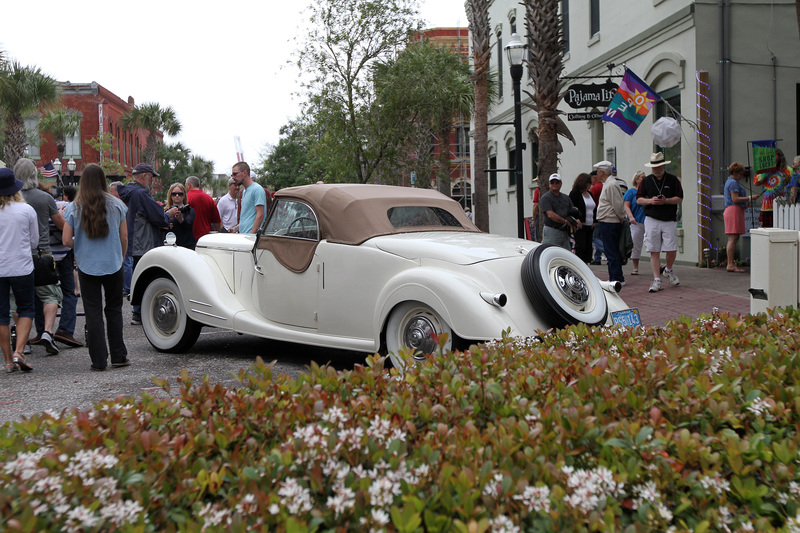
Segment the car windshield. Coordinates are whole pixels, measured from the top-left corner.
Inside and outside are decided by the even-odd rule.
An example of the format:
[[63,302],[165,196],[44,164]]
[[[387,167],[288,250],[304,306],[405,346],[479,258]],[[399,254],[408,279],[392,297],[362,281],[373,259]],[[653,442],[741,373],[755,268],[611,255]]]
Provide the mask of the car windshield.
[[273,209],[263,235],[271,235],[307,239],[318,240],[318,225],[316,216],[312,209],[307,204],[297,201],[280,199]]
[[394,228],[412,227],[421,226],[431,226],[461,228],[463,227],[454,216],[449,212],[439,207],[413,206],[400,206],[391,208],[387,211],[387,215]]

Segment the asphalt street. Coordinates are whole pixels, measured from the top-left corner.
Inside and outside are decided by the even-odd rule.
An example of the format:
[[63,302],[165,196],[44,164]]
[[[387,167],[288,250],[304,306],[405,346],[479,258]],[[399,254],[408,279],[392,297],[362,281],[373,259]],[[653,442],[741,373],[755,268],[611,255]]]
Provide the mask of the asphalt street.
[[[19,420],[37,413],[47,411],[57,413],[74,408],[87,411],[97,401],[124,396],[139,396],[144,393],[156,396],[166,396],[165,392],[154,383],[154,378],[165,379],[172,385],[171,395],[178,395],[178,379],[183,368],[196,381],[207,375],[214,381],[227,386],[237,386],[238,382],[234,376],[254,363],[259,355],[267,362],[276,361],[275,372],[296,376],[313,361],[323,364],[330,361],[336,369],[347,369],[364,362],[367,354],[317,348],[287,343],[271,341],[212,328],[204,328],[197,342],[189,352],[182,354],[164,354],[152,349],[140,326],[130,326],[130,305],[126,304],[124,337],[132,364],[128,367],[110,368],[102,372],[91,371],[88,348],[71,348],[59,343],[60,353],[54,356],[47,355],[43,347],[34,345],[28,359],[34,370],[28,373],[18,372],[0,374],[0,423]],[[79,315],[75,335],[76,339],[83,340],[84,319]]]

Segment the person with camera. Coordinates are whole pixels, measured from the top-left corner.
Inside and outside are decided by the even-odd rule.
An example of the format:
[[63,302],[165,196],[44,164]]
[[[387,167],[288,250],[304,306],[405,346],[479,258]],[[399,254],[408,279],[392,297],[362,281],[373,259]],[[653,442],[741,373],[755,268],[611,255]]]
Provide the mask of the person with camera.
[[196,243],[193,228],[196,215],[194,210],[190,205],[186,204],[186,190],[183,184],[179,183],[175,183],[170,186],[167,196],[166,203],[164,209],[170,218],[170,224],[167,231],[173,232],[176,236],[176,245],[191,249],[195,249]]
[[577,210],[567,194],[561,194],[562,179],[558,173],[553,173],[549,179],[549,186],[550,190],[541,197],[540,202],[541,210],[545,213],[542,244],[553,244],[571,251],[570,232],[580,229],[583,224],[569,213],[574,211],[577,215]]
[[598,180],[604,184],[598,202],[596,227],[602,240],[604,252],[607,258],[607,265],[610,282],[619,282],[625,286],[625,280],[622,268],[622,255],[620,251],[619,244],[623,223],[626,217],[623,196],[624,192],[622,188],[625,184],[612,175],[613,164],[605,160],[597,163],[593,166],[597,171]]
[[735,162],[729,166],[729,176],[724,186],[724,200],[725,204],[724,217],[725,232],[728,236],[727,250],[727,272],[743,273],[747,271],[735,265],[735,253],[739,236],[745,233],[745,208],[753,200],[758,198],[761,194],[745,195],[747,191],[739,181],[747,176],[748,172],[741,163]]
[[[645,247],[650,252],[651,268],[654,278],[648,292],[654,293],[663,290],[663,286],[660,274],[664,273],[671,285],[677,285],[681,282],[673,270],[678,247],[677,224],[677,210],[683,199],[683,190],[679,179],[674,175],[666,172],[666,165],[672,161],[665,161],[663,153],[658,152],[652,154],[649,162],[643,165],[652,169],[652,174],[648,175],[640,182],[637,194],[637,203],[645,209]],[[662,272],[660,259],[661,252],[665,252],[666,265]]]

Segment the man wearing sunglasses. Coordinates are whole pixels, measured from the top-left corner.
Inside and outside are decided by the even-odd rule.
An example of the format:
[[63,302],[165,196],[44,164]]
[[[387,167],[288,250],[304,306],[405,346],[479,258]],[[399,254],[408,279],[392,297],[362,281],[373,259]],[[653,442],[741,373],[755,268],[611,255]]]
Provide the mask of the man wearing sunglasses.
[[[129,244],[127,254],[133,258],[133,271],[143,255],[151,249],[161,245],[161,230],[168,228],[171,220],[179,210],[174,207],[165,212],[151,195],[152,183],[153,178],[159,176],[150,164],[140,163],[133,170],[133,181],[127,185],[118,188],[119,197],[127,205],[128,209],[126,220],[127,224]],[[133,306],[132,325],[141,325],[141,306]]]

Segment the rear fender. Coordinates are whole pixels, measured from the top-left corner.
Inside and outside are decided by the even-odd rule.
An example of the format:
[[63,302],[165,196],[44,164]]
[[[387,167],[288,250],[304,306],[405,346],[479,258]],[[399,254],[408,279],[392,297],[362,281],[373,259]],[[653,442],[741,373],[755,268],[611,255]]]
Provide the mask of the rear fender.
[[[509,327],[519,332],[513,319],[505,309],[487,303],[479,294],[490,289],[479,287],[474,283],[453,275],[453,272],[432,268],[418,268],[399,273],[387,283],[378,298],[377,312],[374,318],[374,331],[382,332],[388,318],[394,308],[401,303],[409,301],[418,301],[428,306],[439,314],[457,336],[463,339],[472,340],[487,340],[500,337],[503,330]],[[436,287],[435,293],[430,287]]]

